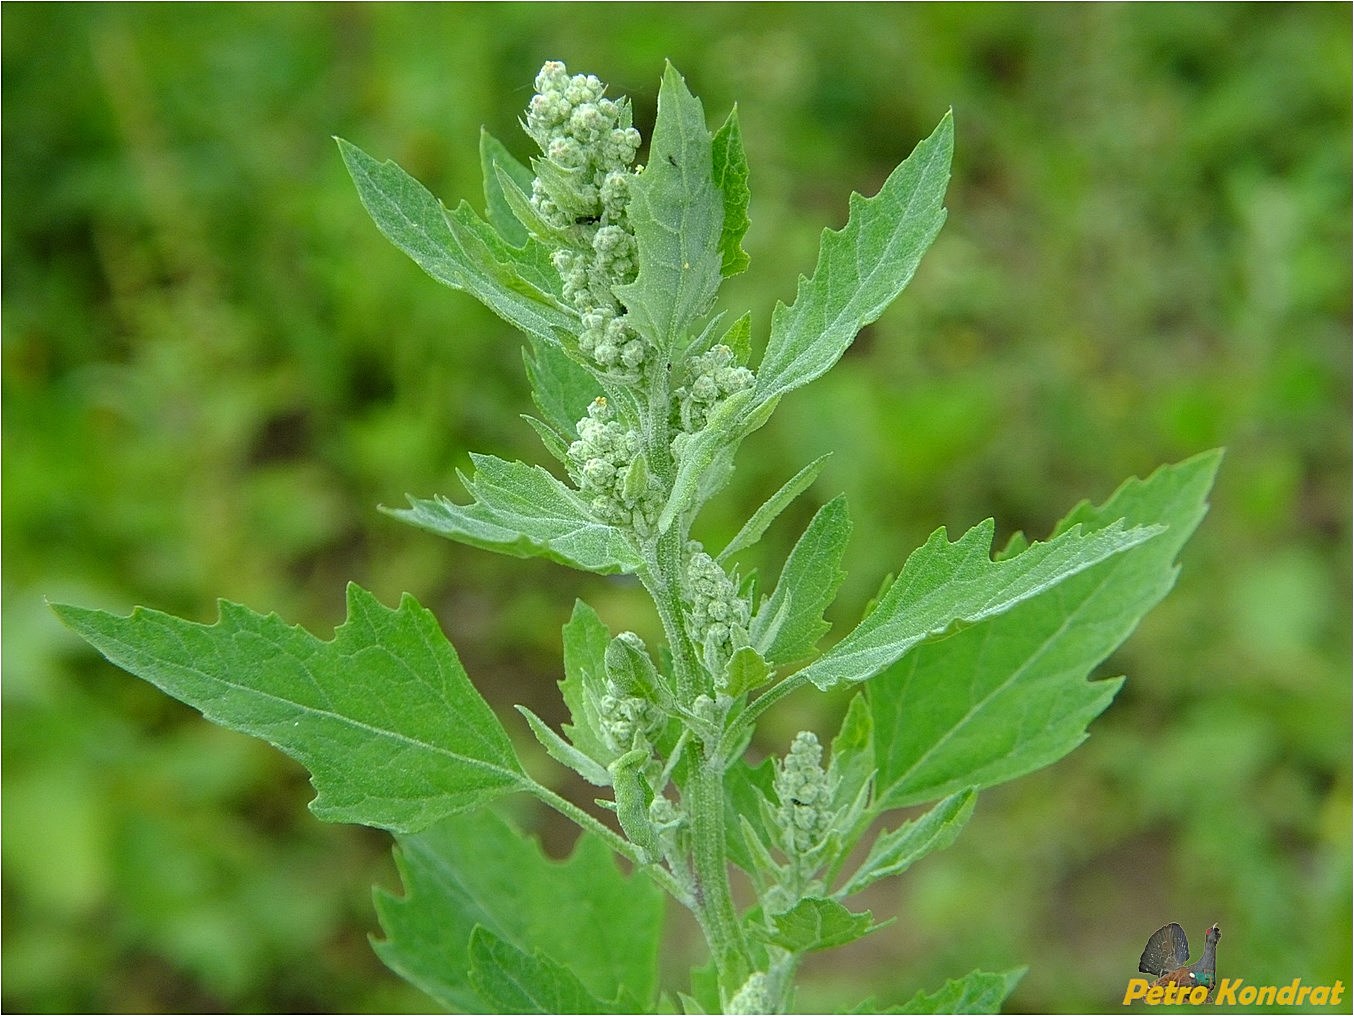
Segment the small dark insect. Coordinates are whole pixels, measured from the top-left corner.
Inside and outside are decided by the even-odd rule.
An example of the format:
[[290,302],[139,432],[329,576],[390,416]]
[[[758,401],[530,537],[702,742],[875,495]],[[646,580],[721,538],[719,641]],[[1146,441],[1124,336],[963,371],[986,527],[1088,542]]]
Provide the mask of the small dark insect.
[[1157,930],[1149,939],[1140,959],[1139,970],[1157,977],[1154,985],[1204,986],[1210,994],[1216,982],[1216,947],[1221,934],[1217,923],[1207,929],[1203,953],[1195,963],[1187,966],[1189,951],[1187,936],[1179,924],[1171,923]]
[[600,215],[575,216],[574,223],[577,225],[597,224],[602,220]]
[[667,161],[674,167],[678,167],[678,163],[672,154],[667,154]]

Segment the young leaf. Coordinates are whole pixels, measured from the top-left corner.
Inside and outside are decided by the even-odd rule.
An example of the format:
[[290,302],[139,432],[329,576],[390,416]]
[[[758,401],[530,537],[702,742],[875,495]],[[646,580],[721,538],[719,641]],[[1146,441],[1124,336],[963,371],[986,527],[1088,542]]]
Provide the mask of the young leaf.
[[[540,251],[526,259],[515,253],[484,224],[464,202],[450,214],[430,192],[391,161],[380,163],[355,146],[336,138],[362,202],[382,233],[438,282],[469,293],[510,324],[542,343],[559,343],[557,331],[577,332],[577,319],[544,284],[549,277]],[[526,279],[522,270],[524,259],[534,280]]]
[[647,167],[632,183],[629,216],[636,238],[639,270],[634,282],[614,289],[628,309],[630,323],[662,352],[670,351],[690,324],[709,310],[721,280],[720,242],[724,202],[713,181],[711,140],[701,103],[689,91],[679,73],[670,64],[665,68],[658,99],[658,110]]
[[731,395],[717,406],[702,430],[693,435],[681,453],[676,477],[673,482],[669,499],[660,516],[657,526],[660,533],[665,533],[679,516],[697,507],[714,492],[711,476],[719,473],[718,462],[732,453],[735,434],[745,419],[742,411],[754,395],[749,388]]
[[1044,543],[1034,544],[1017,557],[994,563],[990,555],[994,525],[989,518],[951,544],[943,527],[932,534],[926,544],[911,554],[898,577],[857,627],[824,655],[794,676],[797,682],[811,681],[824,691],[840,683],[864,681],[876,675],[925,640],[1000,614],[1106,559],[1138,545],[1162,532],[1160,526],[1126,527],[1117,521],[1099,529],[1083,532],[1079,526]]
[[[873,721],[864,694],[858,691],[853,695],[836,735],[831,742],[829,783],[838,787],[832,805],[839,809],[849,807],[857,798],[865,784],[874,776],[873,741]],[[849,843],[847,849],[853,847],[855,843]]]
[[729,347],[737,364],[745,367],[751,356],[751,312],[746,312],[738,318],[720,338],[720,343]]
[[643,642],[635,633],[627,631],[615,637],[607,646],[604,656],[604,664],[607,677],[625,694],[655,699],[664,683]]
[[682,995],[684,1002],[688,999],[698,1008],[694,1011],[709,1013],[720,1013],[723,1009],[722,1001],[720,996],[718,970],[717,965],[713,961],[701,967],[690,969],[690,993]]
[[384,962],[446,1007],[467,1012],[493,1011],[470,978],[470,940],[477,925],[523,953],[539,953],[569,967],[593,997],[609,1002],[625,998],[628,1011],[640,1011],[656,997],[657,957],[664,906],[663,893],[642,876],[622,876],[604,842],[584,831],[567,861],[548,860],[535,840],[483,809],[442,823],[420,834],[400,837],[395,855],[404,887],[403,897],[378,888],[374,900],[386,938],[373,944]]
[[818,476],[831,454],[827,453],[807,465],[789,480],[756,511],[718,556],[716,560],[723,564],[727,558],[757,543],[770,525],[797,496],[809,487]]
[[409,509],[383,509],[389,514],[418,527],[470,545],[520,557],[542,556],[581,570],[604,574],[633,571],[643,562],[622,531],[595,518],[581,497],[541,467],[503,460],[493,456],[471,454],[476,470],[472,479],[461,478],[474,499],[472,505],[460,506],[440,497],[431,501],[411,498]]
[[912,154],[889,176],[876,196],[867,199],[852,193],[848,221],[842,231],[823,231],[818,262],[811,279],[800,278],[795,303],[788,308],[779,302],[774,309],[767,349],[757,374],[758,404],[815,380],[836,363],[861,328],[877,319],[911,279],[922,257],[935,238],[946,216],[942,204],[949,175],[953,141],[953,118],[948,112],[931,136],[917,145]]
[[524,347],[523,354],[533,400],[544,415],[546,421],[561,434],[573,439],[578,421],[586,415],[588,405],[596,398],[599,385],[589,370],[568,356],[557,346],[539,342],[532,342],[529,350]]
[[942,988],[931,994],[919,992],[903,1005],[882,1011],[891,1014],[944,1014],[955,1013],[978,1014],[994,1014],[1000,1011],[1002,1004],[1018,984],[1027,969],[1023,967],[1001,973],[989,973],[975,970],[962,978],[948,981]]
[[625,1011],[605,1004],[591,995],[569,968],[554,962],[538,952],[530,956],[479,926],[471,934],[469,952],[469,978],[479,996],[486,1003],[485,1011],[495,1013],[545,1014],[568,1013],[589,1014]]
[[[800,660],[812,652],[818,640],[830,627],[823,619],[823,613],[833,600],[845,574],[839,567],[851,528],[844,496],[839,496],[819,509],[792,550],[773,593],[761,606],[752,621],[750,638],[772,665]],[[768,626],[776,619],[774,631]]]
[[526,414],[519,415],[535,432],[549,454],[557,461],[561,463],[567,463],[567,452],[569,445],[560,434],[553,429],[545,422]]
[[770,679],[771,673],[766,660],[751,646],[743,646],[734,652],[727,666],[727,682],[723,692],[734,698],[760,687]]
[[539,743],[555,761],[572,770],[595,786],[607,787],[612,784],[612,777],[606,768],[554,732],[549,726],[527,707],[519,704],[514,706],[526,719]]
[[954,794],[935,805],[924,815],[878,837],[873,844],[866,859],[834,897],[841,898],[854,894],[876,881],[899,874],[931,852],[945,848],[952,843],[969,819],[976,801],[976,792],[970,789]]
[[[971,786],[981,789],[1055,762],[1086,738],[1085,726],[1109,704],[1123,679],[1087,682],[1088,674],[1130,634],[1143,615],[1168,592],[1177,574],[1176,554],[1202,518],[1220,454],[1207,453],[1125,484],[1102,506],[1080,505],[1059,527],[1061,534],[1046,546],[1054,546],[1078,529],[1108,531],[1113,519],[1138,527],[1166,526],[1163,534],[1104,560],[1050,590],[941,642],[923,645],[865,687],[873,715],[877,778],[876,807],[891,808],[923,803]],[[1016,565],[1042,545],[1037,544],[997,567]]]
[[731,765],[725,776],[725,823],[727,852],[731,861],[750,874],[768,870],[766,849],[763,844],[764,830],[759,829],[762,805],[774,796],[773,784],[775,776],[773,759],[766,758],[757,766],[751,766],[740,757]]
[[768,939],[774,944],[795,953],[835,947],[859,938],[877,929],[870,912],[854,913],[835,900],[816,898],[804,898],[785,914],[774,915],[772,920],[777,930]]
[[482,128],[480,138],[480,157],[486,205],[485,210],[487,222],[513,247],[523,247],[528,239],[528,231],[515,213],[505,193],[504,180],[520,190],[530,191],[533,178],[531,170],[516,159],[503,144]]
[[564,678],[559,684],[563,698],[571,713],[572,725],[564,724],[562,729],[573,744],[604,767],[614,759],[616,753],[608,748],[599,733],[599,719],[588,704],[592,701],[587,688],[601,689],[605,682],[605,652],[611,640],[611,633],[592,608],[581,600],[576,600],[570,620],[562,628]]
[[740,273],[748,267],[750,258],[740,245],[750,223],[747,212],[750,196],[748,184],[749,171],[742,142],[736,106],[714,136],[712,148],[714,185],[720,190],[723,200],[723,221],[719,246],[722,257],[721,272],[725,278]]
[[347,586],[348,619],[327,643],[279,619],[221,600],[218,623],[205,626],[139,607],[126,619],[97,610],[55,605],[57,616],[115,663],[201,711],[208,720],[265,739],[310,769],[317,794],[310,807],[319,818],[410,832],[529,784],[501,724],[472,684],[432,614],[406,595],[396,610],[388,609],[355,584]]

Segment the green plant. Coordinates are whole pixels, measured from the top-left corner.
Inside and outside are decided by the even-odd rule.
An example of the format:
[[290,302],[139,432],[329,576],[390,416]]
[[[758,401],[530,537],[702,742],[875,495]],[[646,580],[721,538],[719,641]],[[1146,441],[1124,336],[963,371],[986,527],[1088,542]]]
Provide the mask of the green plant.
[[[850,526],[843,497],[814,514],[773,585],[733,565],[818,474],[822,458],[794,475],[714,554],[690,537],[698,511],[728,483],[737,447],[768,420],[782,396],[824,374],[906,285],[942,225],[953,135],[949,115],[869,200],[853,194],[847,226],[823,235],[817,269],[772,316],[765,351],[753,371],[751,315],[728,324],[711,310],[721,280],[747,268],[748,173],[735,110],[712,135],[700,104],[671,66],[664,73],[646,167],[632,166],[641,143],[625,99],[606,99],[601,82],[546,63],[523,125],[543,153],[526,167],[487,133],[481,139],[486,216],[463,204],[450,211],[398,167],[338,142],[363,202],[381,230],[435,279],[472,294],[527,336],[526,370],[540,417],[527,419],[568,479],[541,467],[475,454],[469,504],[417,499],[391,515],[466,544],[517,556],[541,556],[588,572],[633,574],[654,601],[665,642],[653,651],[634,632],[615,633],[581,600],[563,630],[563,696],[573,721],[560,732],[518,707],[547,754],[602,791],[614,824],[532,778],[431,614],[407,596],[393,610],[352,584],[347,619],[330,642],[226,601],[210,627],[139,608],[127,617],[63,605],[54,609],[107,657],[227,726],[267,739],[311,769],[318,817],[388,828],[395,836],[406,895],[377,894],[384,961],[449,1008],[503,1012],[644,1011],[675,1004],[657,982],[657,954],[666,895],[692,911],[710,947],[712,965],[695,971],[679,1002],[687,1011],[776,1012],[788,1009],[802,956],[865,936],[881,925],[847,900],[953,841],[972,812],[977,791],[1052,763],[1077,745],[1123,681],[1086,679],[1173,584],[1176,554],[1200,520],[1219,456],[1212,452],[1124,484],[1104,505],[1078,505],[1042,544],[1016,537],[993,559],[991,519],[951,542],[942,528],[908,558],[851,631],[818,656]],[[782,756],[753,764],[746,755],[758,718],[793,691],[856,687],[826,757],[818,736],[800,731]],[[582,834],[570,860],[558,865],[486,804],[520,791],[576,821]],[[1020,974],[973,972],[894,1011],[995,1010]],[[756,897],[750,908],[735,904],[731,867],[743,871]],[[930,803],[926,813],[888,829],[879,823],[889,811]]]

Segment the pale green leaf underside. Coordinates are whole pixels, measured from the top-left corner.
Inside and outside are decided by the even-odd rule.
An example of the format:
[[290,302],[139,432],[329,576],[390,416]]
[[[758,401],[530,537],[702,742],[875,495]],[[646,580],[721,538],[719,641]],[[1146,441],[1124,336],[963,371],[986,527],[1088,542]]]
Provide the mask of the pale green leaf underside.
[[841,231],[823,231],[818,262],[811,278],[800,278],[796,299],[789,308],[778,302],[773,312],[768,346],[757,374],[756,392],[758,405],[814,380],[835,364],[862,327],[876,320],[910,281],[922,257],[935,238],[946,216],[942,204],[949,176],[953,142],[953,117],[947,113],[931,136],[917,145],[912,154],[890,175],[874,198],[851,194],[848,222]]
[[866,859],[835,896],[844,898],[881,879],[900,874],[926,855],[949,846],[962,830],[972,813],[976,800],[976,792],[968,789],[948,797],[931,808],[926,814],[891,831],[881,833],[871,846]]
[[[1143,615],[1167,593],[1176,575],[1175,555],[1201,520],[1220,455],[1209,453],[1157,471],[1148,480],[1130,480],[1101,508],[1082,504],[1062,523],[1065,537],[1069,525],[1089,529],[1122,519],[1139,529],[1164,525],[1162,534],[1102,561],[1006,612],[940,641],[921,645],[865,687],[873,715],[877,775],[876,796],[879,807],[901,807],[930,801],[970,786],[983,788],[1020,776],[1062,758],[1086,737],[1086,725],[1109,704],[1122,680],[1087,681],[1089,675],[1132,631]],[[1008,561],[1018,563],[1030,549]]]
[[614,289],[629,311],[628,322],[664,352],[671,350],[690,324],[709,310],[722,278],[720,241],[724,209],[723,198],[713,182],[712,142],[701,103],[690,93],[679,73],[669,63],[662,80],[648,163],[632,184],[628,213],[637,243],[638,272],[634,282]]
[[475,500],[471,505],[458,505],[442,497],[431,500],[410,498],[410,509],[384,509],[391,515],[413,525],[463,543],[518,557],[545,557],[584,571],[604,574],[634,571],[643,563],[623,531],[595,519],[581,496],[540,467],[477,454],[471,456],[476,469],[473,477],[461,479]]
[[657,955],[664,909],[664,895],[647,878],[622,876],[607,846],[585,831],[567,861],[548,860],[537,843],[485,809],[437,825],[420,834],[400,837],[395,854],[404,887],[403,897],[378,888],[374,897],[385,939],[373,944],[385,963],[448,1008],[469,1012],[494,1011],[470,978],[470,942],[477,925],[526,955],[541,954],[569,967],[591,996],[608,1001],[626,998],[634,1012],[648,1006],[657,992]]
[[1027,969],[1023,967],[1000,973],[974,971],[961,978],[949,981],[934,993],[919,992],[903,1005],[882,1011],[891,1014],[993,1014],[999,1012],[1004,1001],[1016,987]]
[[392,161],[379,162],[349,142],[338,139],[339,146],[362,202],[381,232],[438,282],[469,293],[510,324],[541,342],[558,343],[560,332],[576,333],[577,316],[565,307],[552,291],[558,284],[557,275],[551,280],[543,253],[532,240],[522,251],[510,248],[464,202],[450,214],[430,192]]
[[319,818],[410,831],[530,785],[496,716],[472,684],[433,616],[406,594],[397,609],[388,609],[358,585],[348,586],[348,619],[327,643],[271,614],[265,616],[222,600],[217,624],[198,624],[139,607],[128,617],[67,606],[54,607],[61,619],[115,663],[201,711],[209,720],[270,742],[308,767],[318,794],[310,806]]
[[779,515],[798,495],[808,488],[818,476],[832,453],[828,453],[811,462],[798,472],[754,512],[752,516],[718,555],[717,560],[722,564],[730,557],[740,551],[756,544]]
[[1118,554],[1155,536],[1161,529],[1150,526],[1127,529],[1117,522],[1095,531],[1070,530],[1047,542],[1033,545],[1016,557],[994,562],[991,557],[994,523],[989,518],[950,544],[944,528],[936,530],[924,545],[910,555],[901,573],[859,625],[824,655],[795,676],[799,682],[811,681],[824,691],[838,684],[864,681],[881,672],[919,644],[961,625],[971,625],[1006,611],[1114,554]]

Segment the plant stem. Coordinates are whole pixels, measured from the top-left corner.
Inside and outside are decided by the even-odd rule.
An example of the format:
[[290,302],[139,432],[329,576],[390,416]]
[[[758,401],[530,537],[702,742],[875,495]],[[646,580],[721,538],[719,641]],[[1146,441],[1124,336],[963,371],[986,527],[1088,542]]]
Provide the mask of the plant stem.
[[724,818],[723,760],[718,757],[709,757],[708,749],[702,748],[688,787],[687,805],[692,827],[694,869],[696,890],[697,916],[704,931],[718,970],[720,983],[728,995],[737,990],[749,973],[748,950],[739,918],[733,903],[726,854]]
[[729,752],[746,730],[752,727],[761,715],[782,699],[805,684],[800,672],[793,674],[776,684],[746,706],[726,732],[720,746],[721,753],[725,754]]
[[[682,792],[691,832],[694,899],[686,901],[703,931],[717,967],[721,989],[726,998],[740,987],[751,969],[748,948],[732,895],[725,842],[723,781],[726,765],[716,739],[705,741],[696,737],[688,750],[695,761]],[[686,628],[684,591],[686,523],[676,518],[668,530],[646,545],[647,565],[638,575],[654,602],[672,654],[676,700],[680,707],[689,711],[698,696],[712,690],[698,651]],[[647,455],[654,474],[662,480],[670,497],[676,470],[670,447],[669,415],[671,410],[669,366],[664,366],[648,378],[649,399],[643,422]]]
[[681,576],[684,536],[675,525],[657,541],[654,557],[640,577],[655,604],[673,657],[676,685],[674,690],[678,703],[684,708],[689,708],[700,690],[700,665],[698,657],[682,623],[683,607]]
[[773,960],[767,973],[767,988],[773,1000],[770,1012],[783,1013],[788,1010],[792,995],[795,975],[803,954],[780,950],[781,955]]

